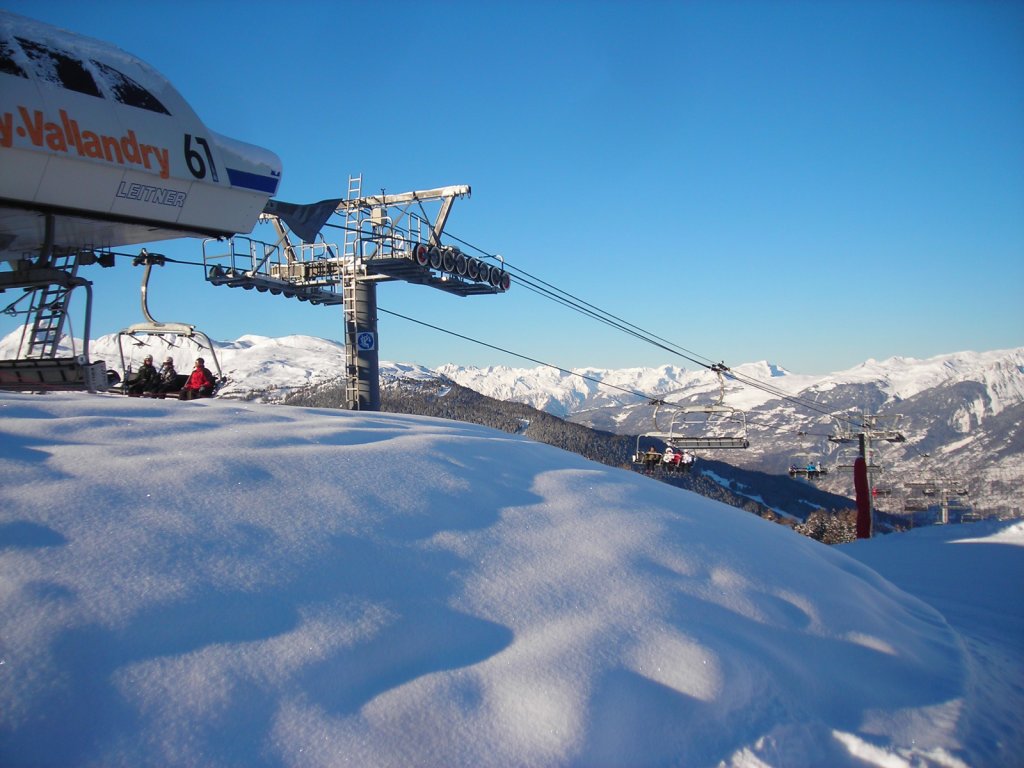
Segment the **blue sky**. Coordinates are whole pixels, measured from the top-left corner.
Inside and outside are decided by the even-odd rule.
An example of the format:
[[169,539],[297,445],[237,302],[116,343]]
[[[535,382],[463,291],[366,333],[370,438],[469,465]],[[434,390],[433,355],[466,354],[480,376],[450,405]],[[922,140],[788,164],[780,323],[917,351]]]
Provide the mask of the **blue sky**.
[[[363,173],[363,191],[401,192],[452,184],[471,184],[473,197],[455,203],[447,231],[568,292],[710,359],[733,365],[764,359],[799,373],[823,373],[894,355],[913,356],[1024,346],[1024,2],[291,2],[3,2],[9,10],[114,43],[160,69],[215,131],[274,150],[285,164],[279,198],[300,203],[344,195],[349,175]],[[557,365],[613,368],[687,362],[514,286],[507,295],[458,298],[427,288],[388,283],[378,289],[379,306]],[[192,322],[215,339],[299,333],[342,339],[342,311],[206,284],[199,267],[169,266],[154,272],[149,306],[157,320]],[[521,360],[382,313],[379,339],[381,359],[425,364],[526,365]],[[141,272],[124,262],[113,270],[89,269],[96,291],[94,336],[143,320],[138,299]],[[198,241],[173,241],[155,248],[176,259],[202,261]],[[0,333],[15,328],[15,319],[1,317]]]

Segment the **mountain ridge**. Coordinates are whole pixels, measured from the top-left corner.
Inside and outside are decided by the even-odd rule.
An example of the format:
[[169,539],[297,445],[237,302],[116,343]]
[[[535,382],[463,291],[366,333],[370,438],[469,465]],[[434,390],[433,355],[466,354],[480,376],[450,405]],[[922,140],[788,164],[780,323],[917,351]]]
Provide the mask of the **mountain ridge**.
[[[663,399],[674,405],[709,405],[718,399],[743,413],[751,448],[730,453],[727,461],[745,469],[784,474],[792,464],[811,457],[835,468],[852,464],[854,446],[835,443],[828,438],[870,417],[881,426],[895,428],[907,438],[904,443],[875,442],[871,460],[879,468],[871,480],[880,492],[877,507],[898,515],[926,505],[934,516],[942,512],[920,497],[922,484],[961,490],[952,501],[986,515],[1021,515],[1020,490],[1024,483],[1024,347],[980,352],[964,351],[923,358],[896,356],[880,361],[871,359],[843,371],[818,376],[792,373],[763,360],[734,367],[733,372],[766,388],[761,390],[725,376],[721,383],[715,373],[670,366],[625,371],[635,389],[644,388],[650,399],[624,403],[621,394],[597,394],[598,386],[589,380],[585,386],[571,383],[572,373],[560,372],[556,387],[550,384],[555,374],[542,372],[531,382],[531,369],[479,369],[446,365],[437,369],[454,380],[492,396],[509,397],[565,414],[567,420],[626,435],[665,430],[664,424],[656,424],[652,400]],[[820,487],[843,496],[854,495],[851,472],[833,472],[819,480]],[[584,369],[590,379],[602,379],[603,369]],[[513,375],[517,391],[510,392],[506,382]]]
[[[652,400],[663,399],[675,404],[710,404],[723,395],[725,403],[745,413],[750,449],[707,455],[750,471],[783,475],[796,459],[810,454],[834,468],[852,461],[851,448],[827,440],[843,422],[856,423],[866,415],[905,432],[904,444],[876,444],[872,459],[882,470],[872,482],[886,494],[878,499],[879,507],[893,513],[905,513],[912,486],[930,482],[969,489],[970,506],[986,514],[1021,514],[1020,489],[1024,481],[1024,347],[980,352],[962,351],[921,359],[902,356],[866,361],[847,370],[819,376],[790,372],[766,360],[736,366],[732,372],[766,386],[766,391],[711,372],[668,365],[619,369],[579,368],[571,372],[551,368],[471,367],[448,364],[432,369],[412,363],[380,362],[381,382],[447,380],[499,401],[518,402],[585,427],[619,435],[640,435],[654,428]],[[293,392],[338,379],[344,369],[345,354],[342,342],[302,335],[275,338],[248,334],[230,342],[213,342],[227,381],[220,397],[282,402]],[[116,334],[93,339],[89,354],[116,369],[121,366]],[[842,496],[853,496],[852,477],[848,471],[832,471],[818,483],[823,490]],[[195,344],[172,348],[153,345],[154,355],[171,354],[179,370],[190,370],[193,357],[203,354]],[[20,331],[0,340],[0,357],[14,356]],[[140,355],[138,347],[126,351],[126,365]]]

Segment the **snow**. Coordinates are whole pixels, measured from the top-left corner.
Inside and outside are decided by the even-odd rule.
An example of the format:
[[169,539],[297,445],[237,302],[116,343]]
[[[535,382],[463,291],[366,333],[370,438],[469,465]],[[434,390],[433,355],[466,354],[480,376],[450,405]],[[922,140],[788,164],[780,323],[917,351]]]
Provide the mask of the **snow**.
[[[813,400],[816,395],[846,384],[877,384],[889,397],[905,399],[940,384],[968,379],[983,382],[991,400],[989,407],[993,416],[1024,399],[1024,380],[1018,374],[1024,361],[1024,348],[984,352],[958,352],[920,360],[912,358],[890,358],[880,363],[870,360],[852,369],[823,376],[795,374],[767,361],[734,365],[731,370],[745,379],[761,382],[766,389],[752,387],[729,377],[725,378],[725,404],[745,411],[758,408],[777,398],[776,392]],[[451,364],[438,367],[437,371],[460,384],[497,399],[520,401],[562,417],[598,407],[636,404],[637,400],[625,392],[599,387],[593,379],[629,391],[664,397],[673,403],[698,394],[704,402],[711,402],[720,393],[718,376],[707,370],[688,371],[681,367],[668,365],[652,368],[606,369],[582,368],[570,373],[546,368],[468,367]]]
[[[380,361],[381,377],[426,380],[441,376],[495,399],[522,402],[561,417],[597,408],[636,406],[647,409],[649,396],[656,395],[677,403],[695,397],[705,404],[715,401],[720,393],[718,376],[707,370],[690,371],[676,366],[617,369],[580,368],[571,373],[544,366],[532,368],[441,366],[433,370],[415,364]],[[992,416],[1024,400],[1024,379],[1019,374],[1024,365],[1024,348],[983,352],[960,352],[926,359],[892,358],[880,363],[871,360],[851,370],[822,376],[794,374],[766,361],[735,366],[735,372],[747,379],[756,379],[772,389],[808,400],[843,384],[877,384],[885,393],[906,398],[943,383],[970,380],[982,383],[988,399],[987,407],[980,400],[977,407]],[[269,390],[264,399],[279,399],[292,389],[339,378],[344,370],[345,354],[343,342],[302,335],[276,337],[245,335],[234,341],[212,341],[228,384],[220,393],[228,397],[247,398],[255,391]],[[170,353],[179,372],[191,370],[195,356],[205,354],[196,342],[180,340],[171,348],[155,337],[149,337],[147,346],[134,348],[125,340],[125,364],[137,368],[145,352],[161,359]],[[741,410],[753,410],[776,398],[775,394],[726,378],[725,404]],[[90,340],[90,359],[104,361],[107,367],[121,372],[121,360],[116,333]],[[16,358],[22,331],[19,327],[0,340],[0,359]],[[81,349],[81,341],[64,337],[61,353],[70,355]],[[622,410],[615,418],[620,421],[630,418],[630,411]]]
[[[118,334],[109,334],[90,340],[90,361],[104,361],[107,369],[122,373],[122,351],[124,356],[124,366],[136,371],[146,355],[153,355],[158,365],[170,355],[179,374],[191,371],[196,357],[204,357],[208,367],[216,373],[215,357],[227,382],[219,393],[222,398],[248,399],[258,392],[260,400],[279,401],[289,392],[308,385],[337,380],[345,371],[345,347],[343,342],[298,334],[279,337],[246,334],[233,341],[212,340],[213,352],[197,341],[189,339],[175,339],[171,346],[158,336],[140,335],[138,345],[126,336],[119,347]],[[430,380],[438,378],[435,373],[420,365],[379,361],[381,380],[396,379]],[[0,339],[0,359],[16,359],[23,330],[19,328]],[[72,356],[82,349],[82,340],[64,336],[60,348],[60,355]]]
[[1003,399],[1013,403],[1019,402],[1024,392],[1020,376],[1008,375],[1024,357],[1024,348],[981,352],[962,352],[940,355],[922,360],[908,357],[892,357],[880,362],[872,359],[847,371],[833,374],[825,380],[836,384],[881,381],[886,393],[893,397],[907,399],[929,388],[960,379],[969,371],[994,395],[990,406],[995,415],[1004,408]]
[[[246,334],[233,342],[221,343],[214,342],[217,356],[228,382],[221,394],[227,396],[240,396],[251,390],[275,390],[281,392],[337,377],[345,371],[345,349],[343,343],[308,336],[296,335],[273,338]],[[111,352],[116,349],[116,334],[99,338],[91,351],[92,358],[106,359],[108,367],[120,358]],[[204,354],[200,349],[186,349],[181,359],[175,358],[176,369],[183,372],[190,370],[193,356]],[[160,346],[160,342],[155,340],[145,350]]]
[[935,527],[832,549],[726,505],[523,438],[476,426],[426,417],[295,408],[216,399],[186,403],[73,393],[0,395],[0,765],[389,766],[646,766],[948,766],[1013,764],[1024,748],[1024,670],[1019,649],[1024,632],[1024,523]]

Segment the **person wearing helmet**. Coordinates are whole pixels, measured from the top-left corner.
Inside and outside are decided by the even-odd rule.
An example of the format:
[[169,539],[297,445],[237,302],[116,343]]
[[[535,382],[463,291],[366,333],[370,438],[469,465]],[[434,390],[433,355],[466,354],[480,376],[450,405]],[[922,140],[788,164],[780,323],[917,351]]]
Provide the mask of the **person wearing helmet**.
[[152,355],[147,355],[139,369],[135,378],[128,382],[127,392],[129,396],[138,397],[155,386],[158,380],[158,375],[153,363],[153,359]]
[[174,390],[177,377],[177,373],[174,366],[173,358],[167,356],[158,373],[158,381],[154,388],[149,392],[149,396],[164,399],[167,393]]

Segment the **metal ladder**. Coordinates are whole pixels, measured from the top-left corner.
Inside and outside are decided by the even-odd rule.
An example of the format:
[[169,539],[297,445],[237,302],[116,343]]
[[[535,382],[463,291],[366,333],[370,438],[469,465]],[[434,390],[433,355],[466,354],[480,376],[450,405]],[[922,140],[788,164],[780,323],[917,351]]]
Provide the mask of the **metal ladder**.
[[357,353],[354,344],[358,331],[358,325],[356,313],[356,275],[354,270],[347,270],[343,277],[343,305],[346,347],[346,366],[345,377],[346,407],[350,409],[357,409],[359,401],[359,363]]
[[[356,311],[356,283],[357,279],[360,218],[360,210],[358,206],[350,206],[346,211],[345,229],[342,254],[346,267],[342,277],[343,306],[346,346],[346,369],[345,373],[346,385],[346,406],[351,409],[358,408],[359,394],[358,359],[353,343],[358,331],[358,323]],[[361,187],[362,175],[349,176],[347,198],[350,202],[361,198]]]
[[25,348],[25,357],[31,359],[55,358],[67,315],[68,306],[78,268],[78,252],[53,255],[49,263],[50,268],[67,273],[68,279],[61,284],[53,283],[48,285],[36,287],[33,292],[29,311],[34,317]]
[[[361,209],[357,206],[349,206],[346,211],[345,229],[342,255],[347,260],[351,259],[354,264],[358,254],[358,250],[361,220]],[[354,176],[349,176],[347,196],[348,201],[358,200],[361,196],[361,189],[362,175]]]

